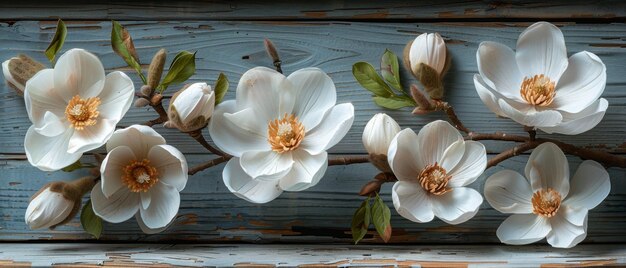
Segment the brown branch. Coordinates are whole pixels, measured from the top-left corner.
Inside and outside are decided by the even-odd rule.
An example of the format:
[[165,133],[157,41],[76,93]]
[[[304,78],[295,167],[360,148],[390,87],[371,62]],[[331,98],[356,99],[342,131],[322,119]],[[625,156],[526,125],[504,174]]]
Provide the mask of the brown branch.
[[205,148],[215,155],[224,156],[229,156],[226,153],[210,145],[206,140],[202,134],[201,129],[193,131],[187,133]]
[[161,102],[159,102],[155,104],[151,104],[151,107],[158,113],[159,117],[155,119],[145,122],[144,125],[152,127],[152,126],[166,122],[168,119],[167,111],[166,111]]
[[516,135],[511,135],[504,133],[500,132],[490,133],[478,133],[472,132],[465,137],[466,140],[473,140],[477,141],[484,140],[497,140],[501,141],[522,142],[526,142],[530,140],[528,137]]
[[520,144],[500,153],[489,160],[487,164],[486,169],[495,166],[501,162],[507,159],[511,158],[527,151],[536,147],[540,144],[542,143],[538,142],[526,142],[521,144]]
[[196,166],[188,170],[188,175],[193,175],[201,171],[220,164],[229,160],[233,156],[220,156],[204,163]]
[[330,166],[337,165],[347,165],[361,163],[365,163],[369,162],[369,157],[367,156],[357,156],[353,157],[338,157],[333,159],[329,159],[328,161],[328,165]]

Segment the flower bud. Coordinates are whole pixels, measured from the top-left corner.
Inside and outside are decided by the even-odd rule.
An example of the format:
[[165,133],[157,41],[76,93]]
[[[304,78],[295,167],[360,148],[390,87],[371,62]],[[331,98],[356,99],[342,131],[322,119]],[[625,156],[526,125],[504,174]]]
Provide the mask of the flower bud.
[[134,106],[138,108],[144,107],[149,105],[150,103],[150,101],[144,98],[137,98],[134,103]]
[[195,83],[182,89],[173,95],[168,110],[168,115],[169,121],[165,123],[167,127],[174,127],[184,132],[188,132],[200,129],[206,126],[213,112],[215,104],[215,95],[210,86],[205,83]]
[[149,66],[148,73],[148,81],[147,85],[152,89],[156,88],[159,84],[163,71],[166,58],[166,50],[161,48],[154,56]]
[[408,44],[405,49],[404,60],[407,68],[411,70],[412,74],[421,82],[425,89],[432,99],[441,99],[443,96],[443,89],[442,80],[450,64],[450,57],[447,56],[447,48],[443,39],[438,33],[424,33]]
[[400,127],[394,119],[383,113],[379,113],[372,117],[365,127],[362,138],[363,143],[369,154],[370,160],[371,163],[380,170],[384,172],[391,172],[391,169],[388,164],[387,159],[387,152],[391,142],[397,133],[401,130]]
[[148,85],[143,85],[140,89],[140,93],[144,96],[149,97],[151,96],[153,92],[153,88]]
[[67,223],[76,215],[80,208],[82,196],[95,185],[95,180],[91,177],[85,177],[69,183],[65,182],[55,182],[48,184],[39,190],[32,198],[27,208],[25,215],[25,223],[32,229],[47,228],[51,228]]
[[18,57],[14,57],[2,63],[2,71],[4,75],[6,83],[12,88],[21,96],[22,96],[25,89],[25,85],[27,80],[28,80],[38,72],[46,67],[44,65],[25,55],[19,55]]

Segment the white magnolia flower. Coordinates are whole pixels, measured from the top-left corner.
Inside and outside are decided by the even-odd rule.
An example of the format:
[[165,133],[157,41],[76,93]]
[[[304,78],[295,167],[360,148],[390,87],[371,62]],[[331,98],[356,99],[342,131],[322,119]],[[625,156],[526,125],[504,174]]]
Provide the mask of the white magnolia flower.
[[25,222],[31,229],[50,228],[59,224],[67,219],[70,215],[75,207],[75,203],[74,201],[64,197],[62,193],[51,190],[49,186],[48,186],[33,197],[27,208],[25,215]]
[[509,170],[504,170],[492,175],[486,180],[484,193],[487,200],[493,208],[503,213],[509,213],[516,214],[507,218],[500,226],[497,231],[497,236],[503,243],[515,245],[528,244],[547,238],[547,242],[554,247],[565,248],[571,248],[585,239],[587,231],[587,218],[588,210],[592,209],[601,203],[610,192],[610,184],[609,175],[602,165],[592,160],[583,161],[570,182],[569,166],[565,156],[559,147],[552,143],[543,143],[532,152],[525,168],[525,178],[519,173]]
[[388,154],[389,164],[398,181],[394,185],[392,189],[392,195],[394,206],[400,215],[412,221],[421,223],[430,221],[436,216],[448,224],[459,224],[472,218],[477,212],[483,200],[480,194],[476,190],[466,187],[477,179],[483,173],[487,163],[485,146],[475,141],[465,141],[458,131],[447,122],[439,120],[430,123],[423,127],[417,135],[410,129],[405,129],[399,132],[391,143]]
[[27,131],[24,143],[26,154],[30,163],[42,170],[47,171],[57,170],[76,162],[84,152],[97,148],[104,144],[112,134],[116,125],[128,110],[133,100],[134,86],[132,80],[122,72],[116,71],[105,76],[104,68],[96,56],[82,49],[72,49],[60,56],[54,69],[43,69],[26,82],[25,98],[26,108],[30,119],[33,124]]
[[557,133],[573,135],[588,131],[600,122],[608,106],[608,101],[601,97],[606,84],[606,68],[602,61],[595,54],[585,51],[574,54],[568,59],[563,35],[559,28],[547,22],[538,22],[527,28],[518,39],[516,52],[501,44],[493,42],[482,42],[477,52],[478,67],[480,74],[474,76],[474,82],[479,96],[489,109],[500,116],[510,118],[522,125],[538,128],[548,133]]
[[180,203],[180,193],[186,185],[188,168],[185,158],[181,152],[172,146],[165,144],[165,139],[150,127],[139,125],[134,125],[115,132],[106,144],[108,153],[100,168],[101,180],[93,189],[91,193],[92,206],[95,214],[109,222],[116,223],[123,222],[134,216],[144,232],[151,233],[163,230],[174,218],[178,211]]
[[418,74],[420,65],[422,63],[427,65],[434,69],[440,76],[444,71],[446,63],[446,57],[447,51],[445,43],[442,37],[437,33],[424,33],[415,38],[410,47],[408,57],[411,69],[414,74]]
[[209,125],[210,135],[220,149],[234,156],[228,163],[223,172],[224,182],[231,192],[244,199],[256,203],[267,203],[279,196],[283,191],[300,191],[316,185],[322,177],[328,165],[326,150],[338,143],[350,129],[354,118],[354,107],[349,103],[336,105],[336,88],[330,77],[318,68],[309,68],[298,70],[287,77],[269,68],[257,67],[246,72],[241,78],[236,91],[236,100],[227,101],[217,106]]
[[372,117],[366,125],[363,132],[362,141],[368,153],[376,155],[387,155],[388,149],[391,142],[395,136],[401,129],[397,122],[392,118],[386,114],[382,113],[378,113]]
[[169,120],[166,124],[180,129],[183,131],[192,131],[206,126],[214,110],[215,102],[215,95],[210,86],[205,83],[194,83],[175,94],[170,104],[168,114]]

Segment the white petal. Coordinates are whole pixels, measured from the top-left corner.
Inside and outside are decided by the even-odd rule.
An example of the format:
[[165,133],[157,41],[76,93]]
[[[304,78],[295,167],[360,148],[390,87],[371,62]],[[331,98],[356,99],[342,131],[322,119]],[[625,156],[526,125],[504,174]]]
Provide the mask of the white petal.
[[294,162],[292,158],[292,154],[289,152],[283,153],[279,153],[269,150],[271,151],[253,151],[245,152],[241,157],[241,167],[249,176],[256,180],[276,180],[285,176],[291,169]]
[[141,217],[147,227],[153,229],[165,227],[173,220],[177,213],[180,205],[180,195],[178,191],[175,187],[162,183],[156,183],[153,187],[149,189],[151,197],[151,200],[148,208],[146,209],[140,207],[139,209]]
[[488,108],[494,113],[498,116],[505,117],[506,115],[502,111],[498,103],[498,98],[496,94],[494,94],[494,90],[490,88],[479,74],[474,74],[474,84],[479,97]]
[[445,151],[453,144],[458,141],[463,141],[463,138],[456,128],[447,122],[442,120],[438,120],[425,125],[419,132],[417,138],[417,147],[419,150],[418,159],[421,163],[420,170],[428,165],[431,165],[437,163],[441,163]]
[[134,85],[132,80],[124,73],[119,71],[115,71],[107,75],[105,81],[104,88],[100,94],[101,104],[98,108],[101,117],[112,120],[117,124],[123,117],[129,109],[133,101],[134,91]]
[[337,144],[347,133],[350,129],[354,120],[354,106],[350,103],[342,103],[328,110],[321,122],[313,129],[307,132],[301,144],[302,148],[308,151],[310,154],[315,155],[327,150]]
[[97,97],[103,89],[105,82],[105,74],[103,66],[99,59],[94,55],[82,49],[71,49],[59,57],[54,69],[54,87],[63,98],[64,100],[69,101],[73,96],[77,95],[84,99],[92,97]]
[[46,111],[42,120],[38,124],[34,123],[35,131],[43,136],[52,137],[60,135],[67,130],[68,127],[64,121],[65,120],[60,118],[50,111]]
[[552,227],[552,231],[547,235],[547,242],[552,246],[558,248],[570,248],[576,245],[581,242],[586,238],[587,232],[587,224],[586,209],[584,209],[585,215],[582,225],[577,225],[573,224],[568,220],[564,217],[566,216],[559,212],[554,216],[550,218],[550,222]]
[[210,92],[209,94],[204,96],[203,99],[204,102],[202,106],[201,104],[202,110],[199,110],[200,114],[197,116],[204,116],[204,118],[208,119],[212,116],[215,106],[215,94],[214,92]]
[[178,191],[182,191],[185,187],[188,179],[188,166],[185,157],[179,150],[172,146],[168,145],[156,145],[151,148],[147,157],[152,165],[157,169],[160,181],[171,186],[175,187]]
[[30,202],[26,210],[25,217],[25,221],[29,226],[30,229],[49,228],[58,224],[65,220],[69,216],[72,211],[74,206],[74,202],[63,197],[63,194],[57,192],[51,191],[49,187],[38,193]]
[[392,141],[389,147],[388,156],[388,162],[394,174],[399,181],[414,181],[424,167],[420,163],[419,157],[420,149],[418,145],[417,133],[416,135],[411,128],[406,128],[398,133]]
[[257,112],[256,118],[260,120],[268,122],[270,120],[284,116],[285,113],[291,114],[294,106],[295,98],[293,86],[291,82],[282,74],[272,69],[264,67],[255,67],[242,75],[236,90],[236,101],[238,110],[242,110],[246,108],[251,108]]
[[261,135],[257,133],[247,131],[242,128],[225,117],[226,114],[237,113],[235,100],[230,100],[219,104],[216,109],[209,123],[209,133],[215,145],[228,154],[239,157],[246,151],[264,150],[270,147],[265,135]]
[[31,165],[35,166],[41,170],[46,171],[53,171],[61,169],[74,163],[82,156],[82,152],[74,153],[68,153],[67,150],[70,139],[72,135],[72,131],[68,130],[60,135],[53,137],[47,137],[39,134],[34,130],[35,126],[31,126],[28,130],[25,137],[24,144],[25,151],[27,158]]
[[96,124],[92,126],[87,126],[81,130],[74,130],[72,136],[69,141],[68,150],[67,148],[68,153],[85,152],[98,148],[104,144],[113,134],[115,130],[115,126],[116,122],[112,120],[103,118],[98,120]]
[[[36,125],[40,127],[46,123],[44,117],[47,112],[51,112],[59,118],[65,118],[65,110],[68,103],[59,93],[60,90],[54,88],[54,73],[53,69],[45,69],[38,72],[30,79],[26,83],[24,97],[26,109],[30,120]],[[40,133],[43,135],[46,133]]]
[[536,242],[542,239],[551,232],[551,227],[549,221],[544,217],[538,216],[534,214],[516,214],[508,217],[498,228],[496,234],[502,243],[513,245],[522,245]]
[[446,52],[447,54],[445,43],[443,39],[438,33],[424,33],[416,37],[414,40],[409,51],[409,60],[414,73],[416,73],[420,63],[424,63],[435,69],[440,75],[445,67],[446,57]]
[[581,207],[576,207],[565,204],[562,203],[557,213],[560,217],[566,220],[573,225],[582,227],[586,222],[588,214],[588,209]]
[[479,46],[476,57],[480,75],[486,84],[500,94],[512,100],[521,100],[520,90],[523,79],[523,75],[519,70],[515,58],[515,54],[510,47],[494,42],[482,42]]
[[133,125],[123,129],[116,130],[107,142],[106,147],[108,152],[114,148],[120,146],[129,146],[137,158],[138,159],[142,159],[146,158],[151,147],[159,145],[165,144],[165,139],[151,127],[140,125]]
[[502,170],[490,176],[486,181],[484,191],[485,198],[491,206],[498,211],[504,213],[515,213],[519,214],[532,213],[533,209],[531,202],[533,191],[527,179],[517,172],[510,170]]
[[266,203],[271,201],[278,197],[283,191],[278,185],[278,181],[264,181],[254,180],[244,172],[240,165],[240,158],[233,157],[225,166],[223,172],[223,179],[225,184],[230,191],[237,196],[249,202],[256,203]]
[[486,149],[482,143],[475,141],[464,141],[465,149],[463,156],[453,170],[449,170],[448,174],[452,176],[448,185],[451,187],[462,187],[470,184],[476,180],[485,170],[487,163]]
[[401,216],[411,221],[420,223],[429,222],[434,218],[433,208],[431,202],[428,197],[428,195],[419,184],[405,181],[398,181],[393,185],[392,194],[393,203],[396,210]]
[[265,121],[260,119],[256,117],[256,111],[251,108],[246,109],[232,113],[224,113],[223,115],[225,119],[229,121],[228,123],[235,128],[237,128],[237,132],[244,132],[247,134],[256,136],[254,141],[263,144],[268,150],[270,147],[268,140],[268,126],[270,121]]
[[123,184],[124,168],[137,158],[129,147],[125,146],[118,146],[109,152],[103,161],[100,168],[102,187],[102,191],[105,197],[109,198],[116,192],[126,185]]
[[567,52],[563,35],[560,29],[552,24],[545,22],[538,22],[528,27],[524,32],[520,34],[517,42],[516,55],[517,63],[522,74],[526,77],[532,77],[536,75],[544,74],[553,81],[559,81],[561,76],[568,66]]
[[98,182],[91,191],[91,195],[92,207],[95,214],[107,222],[118,223],[128,220],[138,211],[140,204],[140,197],[138,193],[132,193],[126,188],[122,188],[108,198],[103,194],[102,189],[101,182]]
[[608,107],[608,102],[605,98],[600,98],[588,107],[575,114],[570,114],[565,112],[561,112],[563,116],[563,122],[553,127],[541,127],[540,129],[547,133],[557,133],[569,135],[576,135],[587,131],[595,127],[602,119]]
[[459,140],[451,145],[445,150],[440,162],[439,163],[441,167],[448,171],[452,170],[459,162],[463,158],[465,151],[465,140]]
[[288,76],[288,80],[292,82],[295,96],[295,102],[293,112],[300,120],[303,124],[306,130],[312,129],[319,124],[326,112],[336,104],[336,88],[331,78],[319,68],[305,68],[297,71]]
[[530,156],[527,164],[525,168],[525,173],[530,182],[533,192],[535,192],[541,189],[546,189],[550,188],[555,190],[560,193],[561,198],[565,198],[568,194],[570,186],[569,185],[569,165],[567,159],[561,149],[553,143],[546,142],[534,149]]
[[175,218],[169,223],[164,227],[158,228],[151,228],[147,226],[141,217],[141,216],[138,212],[135,216],[137,222],[141,230],[146,234],[154,234],[162,232],[171,226],[174,222],[176,218]]
[[538,127],[551,127],[561,123],[563,118],[560,112],[552,110],[547,110],[537,111],[533,106],[527,105],[516,105],[517,107],[512,106],[511,103],[499,98],[498,103],[504,114],[516,122],[525,126]]
[[434,214],[440,219],[449,224],[459,224],[467,221],[476,215],[483,201],[482,196],[474,189],[463,187],[458,187],[449,192],[442,195],[432,195],[430,199],[433,209]]
[[185,124],[186,123],[194,119],[195,117],[191,115],[194,110],[198,109],[202,109],[202,104],[200,104],[205,94],[202,88],[203,86],[207,86],[206,83],[194,83],[182,91],[175,99],[171,105],[174,105],[178,114]]
[[606,67],[600,58],[594,54],[586,51],[575,54],[569,58],[569,66],[559,81],[556,86],[556,94],[553,102],[550,106],[562,111],[573,113],[577,113],[590,105],[600,97],[605,89],[607,76],[606,73]]
[[314,186],[321,180],[328,166],[328,156],[326,152],[323,152],[318,155],[310,155],[306,150],[297,150],[293,152],[293,158],[294,162],[292,168],[288,174],[280,179],[279,185],[282,190],[289,191],[301,191]]
[[590,210],[594,208],[602,202],[609,194],[611,187],[609,175],[605,168],[597,162],[590,160],[588,160],[581,163],[570,182],[570,190],[567,198],[563,201],[565,205],[583,208]]
[[401,129],[398,123],[391,117],[383,113],[378,113],[370,119],[363,130],[362,139],[364,146],[369,154],[387,155],[390,144],[393,139]]
[[140,192],[140,194],[141,208],[144,209],[144,210],[148,208],[151,202],[151,200],[152,196],[150,192]]
[[2,63],[2,71],[4,75],[4,77],[7,83],[9,83],[17,88],[23,92],[25,89],[25,85],[22,84],[18,82],[14,78],[11,74],[9,68],[9,64],[11,60],[15,59],[19,60],[20,59],[16,57],[10,58],[12,59],[7,60]]

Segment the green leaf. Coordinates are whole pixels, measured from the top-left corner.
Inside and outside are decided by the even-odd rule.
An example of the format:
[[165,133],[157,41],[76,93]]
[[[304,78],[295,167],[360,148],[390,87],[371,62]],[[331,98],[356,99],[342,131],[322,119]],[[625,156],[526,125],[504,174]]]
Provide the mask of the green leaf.
[[383,80],[377,73],[372,65],[366,62],[358,62],[353,65],[352,72],[353,70],[353,75],[359,84],[366,89],[378,96],[385,97],[389,97],[394,95],[391,89]]
[[145,85],[148,82],[142,72],[142,68],[139,62],[131,36],[128,32],[122,25],[115,21],[112,21],[111,42],[112,49],[132,68],[136,70]]
[[390,210],[379,195],[377,194],[372,207],[372,221],[377,231],[383,240],[388,241],[391,235],[390,219],[391,215],[390,214]]
[[169,69],[167,74],[161,83],[160,88],[162,93],[170,84],[177,83],[181,83],[185,81],[195,73],[195,52],[191,53],[187,51],[180,51],[176,56],[172,62]]
[[368,228],[370,224],[371,214],[371,210],[369,202],[370,198],[368,197],[355,212],[353,216],[352,223],[351,227],[353,240],[356,244],[366,235]]
[[56,55],[61,49],[65,41],[67,34],[67,29],[65,23],[60,19],[59,18],[57,25],[55,34],[48,47],[45,51],[45,54],[51,63],[54,63],[54,60]]
[[376,104],[384,108],[398,110],[396,109],[400,109],[404,107],[413,107],[416,105],[413,99],[409,98],[405,96],[395,96],[387,98],[375,96],[373,99]]
[[97,239],[99,239],[103,229],[102,219],[95,214],[93,210],[91,200],[90,200],[83,206],[80,218],[83,229],[88,233],[92,235]]
[[390,50],[386,49],[382,57],[381,62],[381,73],[383,78],[394,88],[398,90],[402,91],[402,87],[400,82],[399,65],[397,56]]
[[218,105],[223,99],[229,88],[229,82],[227,77],[222,73],[221,72],[216,82],[214,91],[215,91],[216,96],[215,97],[215,105]]
[[62,171],[67,172],[71,172],[82,168],[83,166],[79,159],[77,161],[70,165],[63,168],[62,167]]

